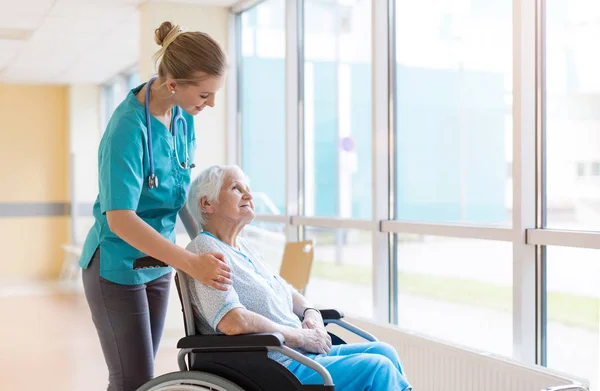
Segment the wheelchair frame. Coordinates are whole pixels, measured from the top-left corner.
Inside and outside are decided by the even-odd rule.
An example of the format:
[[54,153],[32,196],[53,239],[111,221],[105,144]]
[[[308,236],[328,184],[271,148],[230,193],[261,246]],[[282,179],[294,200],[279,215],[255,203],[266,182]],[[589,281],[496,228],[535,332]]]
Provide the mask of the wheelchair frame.
[[[140,387],[138,391],[210,390],[237,391],[332,391],[336,388],[330,374],[322,365],[311,359],[284,345],[284,337],[279,333],[261,333],[230,336],[224,335],[198,335],[189,295],[189,287],[185,278],[178,278],[184,273],[176,269],[175,279],[182,310],[186,336],[177,342],[179,371],[160,376]],[[304,385],[285,367],[267,356],[268,351],[277,351],[314,370],[323,378],[323,384]],[[322,309],[321,312],[325,325],[335,324],[369,341],[378,341],[373,335],[345,321],[343,313],[334,309]],[[164,263],[149,257],[145,257],[134,261],[134,269],[153,267],[165,267]],[[232,382],[229,389],[211,385],[209,380],[190,381],[190,377],[201,379],[212,379],[220,384]],[[347,343],[328,331],[334,345]]]

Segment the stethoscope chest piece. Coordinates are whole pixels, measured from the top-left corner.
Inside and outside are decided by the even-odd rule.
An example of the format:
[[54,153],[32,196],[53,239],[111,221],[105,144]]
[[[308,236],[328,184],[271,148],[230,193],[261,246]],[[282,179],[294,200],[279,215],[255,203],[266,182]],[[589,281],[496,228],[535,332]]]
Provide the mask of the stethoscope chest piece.
[[148,176],[148,185],[149,189],[157,188],[158,186],[158,179],[156,175],[152,174]]

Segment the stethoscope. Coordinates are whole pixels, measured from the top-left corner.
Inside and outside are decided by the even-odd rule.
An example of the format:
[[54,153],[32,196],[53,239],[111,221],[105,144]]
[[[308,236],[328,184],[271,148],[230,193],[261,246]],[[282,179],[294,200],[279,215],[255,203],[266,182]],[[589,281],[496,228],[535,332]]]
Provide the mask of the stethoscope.
[[[187,138],[187,123],[181,112],[182,109],[177,105],[174,110],[172,121],[171,123],[174,142],[175,157],[180,168],[185,169],[191,169],[195,167],[195,164],[189,164],[189,160]],[[150,174],[148,177],[148,185],[149,189],[157,188],[159,183],[158,178],[155,174],[154,167],[152,147],[152,142],[151,121],[149,107],[151,86],[157,77],[153,77],[148,81],[145,93],[145,109],[147,132],[147,141],[150,169]],[[182,121],[183,125],[183,132],[185,143],[185,160],[181,161],[178,156],[177,139],[176,131],[177,121]]]

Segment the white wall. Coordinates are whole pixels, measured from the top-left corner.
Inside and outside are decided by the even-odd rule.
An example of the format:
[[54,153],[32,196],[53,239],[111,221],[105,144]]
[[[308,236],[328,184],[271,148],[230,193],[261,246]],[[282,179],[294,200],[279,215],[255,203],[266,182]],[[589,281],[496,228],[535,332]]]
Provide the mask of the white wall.
[[[151,56],[160,48],[154,43],[154,30],[159,27],[162,22],[167,20],[179,25],[186,31],[201,31],[210,35],[222,45],[223,49],[227,52],[228,48],[228,34],[229,12],[227,8],[221,7],[203,7],[186,4],[160,3],[145,3],[140,6],[140,22],[141,27],[140,42],[140,73],[142,81],[157,73]],[[195,159],[196,167],[191,177],[195,177],[203,168],[215,164],[225,164],[227,160],[227,82],[217,96],[214,109],[208,108],[195,117],[197,144]],[[229,77],[235,77],[231,67]]]

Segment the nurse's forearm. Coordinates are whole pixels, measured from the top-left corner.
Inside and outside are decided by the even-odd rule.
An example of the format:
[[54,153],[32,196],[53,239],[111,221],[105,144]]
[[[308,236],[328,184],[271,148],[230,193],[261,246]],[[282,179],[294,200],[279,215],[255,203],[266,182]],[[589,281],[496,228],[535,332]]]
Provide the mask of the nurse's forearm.
[[112,210],[106,212],[109,227],[113,233],[132,246],[142,252],[163,262],[181,270],[186,270],[194,254],[166,239],[153,228],[145,222],[132,210]]

